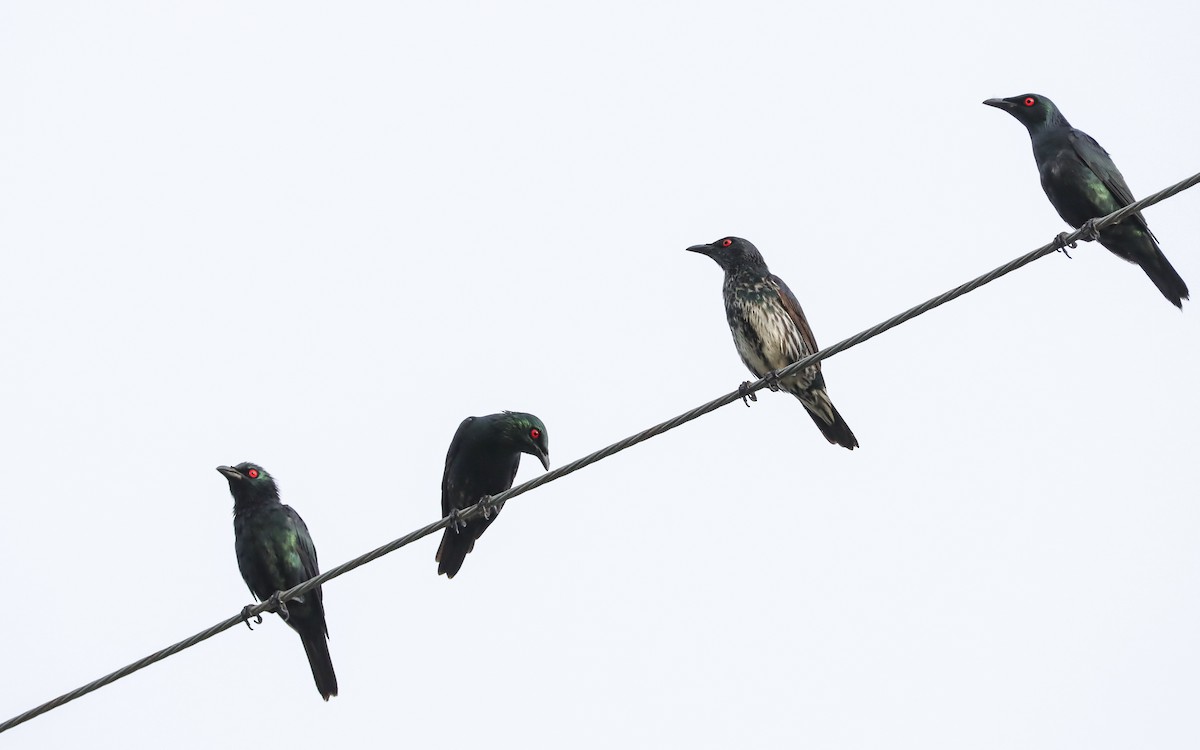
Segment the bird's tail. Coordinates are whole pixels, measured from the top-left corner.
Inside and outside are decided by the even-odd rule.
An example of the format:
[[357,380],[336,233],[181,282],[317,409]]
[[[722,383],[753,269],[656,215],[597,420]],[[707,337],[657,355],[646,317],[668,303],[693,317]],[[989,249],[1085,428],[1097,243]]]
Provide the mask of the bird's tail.
[[1100,243],[1122,259],[1138,265],[1156,286],[1164,297],[1178,308],[1182,309],[1182,301],[1189,298],[1189,291],[1185,282],[1164,255],[1153,235],[1142,224],[1123,222],[1105,229],[1100,238]]
[[328,701],[330,697],[338,695],[337,682],[329,651],[327,637],[322,623],[321,627],[306,628],[302,631],[298,630],[307,655],[316,686],[324,700]]
[[852,450],[860,445],[848,425],[834,406],[829,398],[827,391],[822,386],[793,393],[803,403],[807,411],[822,433],[831,444],[835,444]]
[[1182,300],[1189,299],[1189,291],[1187,285],[1159,248],[1155,248],[1156,252],[1153,258],[1139,265],[1167,300],[1182,310]]
[[469,527],[456,533],[453,529],[447,528],[444,533],[434,560],[439,563],[438,570],[439,575],[445,574],[450,580],[458,573],[464,562],[466,557],[473,549],[475,539]]

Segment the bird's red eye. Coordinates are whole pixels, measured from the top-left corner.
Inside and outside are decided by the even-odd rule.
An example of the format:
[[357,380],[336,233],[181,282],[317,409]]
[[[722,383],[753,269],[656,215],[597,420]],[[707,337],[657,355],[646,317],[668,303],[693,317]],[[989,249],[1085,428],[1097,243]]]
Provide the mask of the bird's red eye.
[[541,434],[537,428],[531,428],[529,434],[532,439],[535,440],[539,439]]
[[721,245],[723,247],[730,247],[732,244],[732,240],[727,238],[727,239],[722,240]]
[[1026,97],[1023,102],[1025,107],[1031,107],[1035,105],[1036,101],[1033,97]]
[[247,473],[248,477],[252,479],[256,478],[260,475],[257,469],[250,469]]

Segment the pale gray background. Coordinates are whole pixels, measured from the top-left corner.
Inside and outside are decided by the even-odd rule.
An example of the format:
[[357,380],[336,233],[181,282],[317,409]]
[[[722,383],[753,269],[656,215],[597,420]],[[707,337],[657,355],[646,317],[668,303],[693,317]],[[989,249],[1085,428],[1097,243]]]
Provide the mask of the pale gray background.
[[[718,267],[683,248],[734,233],[751,239],[801,299],[821,343],[830,344],[1046,242],[1065,228],[1039,189],[1025,129],[981,99],[1040,91],[1110,150],[1139,197],[1200,170],[1197,15],[1186,3],[1002,2],[932,4],[664,3],[5,3],[0,6],[0,368],[1,570],[0,713],[4,719],[229,616],[251,600],[235,567],[227,483],[212,467],[251,458],[267,467],[311,527],[326,568],[436,519],[444,451],[461,417],[509,408],[544,418],[556,466],[728,391],[746,377],[724,324]],[[321,703],[296,636],[274,618],[253,634],[241,627],[4,735],[4,747],[442,747],[1195,748],[1200,742],[1200,506],[1196,503],[1200,302],[1175,311],[1140,271],[1092,244],[1036,265],[826,363],[831,395],[863,444],[853,453],[828,445],[792,398],[766,393],[752,410],[735,405],[513,502],[452,583],[436,575],[431,538],[327,585],[326,602],[341,697]],[[1146,214],[1177,270],[1200,291],[1200,192],[1185,193]]]

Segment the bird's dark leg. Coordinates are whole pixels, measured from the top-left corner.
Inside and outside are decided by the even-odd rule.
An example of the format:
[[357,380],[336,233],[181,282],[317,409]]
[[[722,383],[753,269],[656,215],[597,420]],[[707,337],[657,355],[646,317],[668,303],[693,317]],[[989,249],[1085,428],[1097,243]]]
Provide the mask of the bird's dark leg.
[[261,613],[254,615],[250,613],[254,605],[246,605],[242,611],[242,620],[252,632],[253,628],[250,623],[251,618],[253,617],[256,624],[261,624],[263,620]]
[[285,622],[289,620],[290,614],[285,604],[280,597],[280,592],[276,591],[267,601],[271,611],[278,613]]
[[456,508],[451,510],[448,516],[450,518],[450,522],[447,527],[452,530],[457,534],[461,532],[466,527],[466,522],[461,519],[461,511]]
[[[1096,225],[1096,219],[1092,218],[1087,220],[1078,230],[1082,233],[1078,239],[1089,242],[1098,240],[1100,235]],[[1055,244],[1058,251],[1071,258],[1067,250],[1068,247],[1073,249],[1077,247],[1077,242],[1072,242],[1068,243],[1066,239],[1068,235],[1064,232],[1059,234],[1056,239]]]
[[757,397],[754,392],[750,390],[751,382],[749,381],[745,381],[740,384],[738,391],[745,405],[749,408],[749,401],[753,401],[757,402]]
[[777,371],[773,370],[764,375],[767,387],[773,392],[778,392],[780,388],[779,376]]
[[491,519],[494,508],[491,495],[484,495],[479,501],[479,505],[485,521]]
[[1100,236],[1099,230],[1096,226],[1096,217],[1088,220],[1079,228],[1082,233],[1081,238],[1085,241],[1097,241]]
[[1056,238],[1055,243],[1057,251],[1063,253],[1068,259],[1072,259],[1067,250],[1068,247],[1075,248],[1077,244],[1076,242],[1067,243],[1066,239],[1068,235],[1066,232],[1062,232]]

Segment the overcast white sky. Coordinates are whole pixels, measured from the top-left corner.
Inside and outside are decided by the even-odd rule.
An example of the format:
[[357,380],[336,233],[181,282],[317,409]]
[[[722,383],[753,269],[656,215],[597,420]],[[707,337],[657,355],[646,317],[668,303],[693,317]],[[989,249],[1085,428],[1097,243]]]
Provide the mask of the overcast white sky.
[[[1200,170],[1197,13],[1185,3],[1005,2],[969,3],[248,3],[0,3],[0,472],[6,480],[1,515],[0,721],[230,616],[252,600],[236,569],[227,485],[214,466],[251,459],[267,467],[311,528],[325,569],[437,518],[445,448],[463,416],[516,408],[545,419],[555,467],[730,390],[747,377],[724,324],[718,267],[683,248],[733,233],[751,239],[800,298],[821,344],[828,345],[1046,242],[1065,228],[1041,192],[1024,128],[981,100],[1033,91],[1047,95],[1111,152],[1139,197]],[[437,576],[430,538],[326,585],[326,606],[341,697],[321,703],[296,636],[274,617],[253,633],[241,627],[5,734],[4,747],[435,747],[1196,748],[1200,743],[1199,302],[1177,312],[1138,269],[1092,244],[1045,260],[826,363],[830,394],[863,445],[854,453],[828,445],[793,398],[767,393],[749,410],[737,404],[512,502],[452,582]],[[1200,291],[1200,191],[1189,191],[1146,212],[1168,258]],[[526,458],[519,480],[541,470]]]

